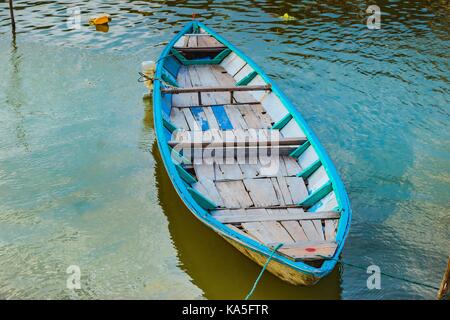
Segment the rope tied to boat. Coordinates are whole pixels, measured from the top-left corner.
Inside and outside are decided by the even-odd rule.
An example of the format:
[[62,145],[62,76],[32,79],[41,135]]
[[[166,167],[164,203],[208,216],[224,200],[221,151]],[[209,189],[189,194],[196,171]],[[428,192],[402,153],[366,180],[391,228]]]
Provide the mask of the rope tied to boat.
[[252,287],[252,288],[245,298],[245,300],[248,300],[253,294],[261,278],[269,263],[272,259],[276,251],[280,249],[283,245],[283,243],[279,243],[272,251],[270,255],[267,260],[258,276],[255,281]]
[[[390,274],[380,271],[380,274],[390,278],[417,285],[425,287],[432,289],[439,290],[437,287],[429,284],[409,279]],[[357,265],[345,262],[340,258],[333,258],[320,255],[317,255],[320,257],[325,260],[332,260],[340,263],[343,265],[351,267],[358,269],[367,271],[367,267],[359,265]]]

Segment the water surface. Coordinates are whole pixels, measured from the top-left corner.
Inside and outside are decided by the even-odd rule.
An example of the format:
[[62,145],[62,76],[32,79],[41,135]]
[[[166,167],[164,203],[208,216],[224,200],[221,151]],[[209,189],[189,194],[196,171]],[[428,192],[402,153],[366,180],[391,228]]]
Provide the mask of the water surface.
[[[196,220],[179,200],[166,174],[156,146],[150,102],[141,100],[145,89],[136,81],[141,61],[155,59],[168,41],[195,13],[197,18],[218,31],[249,55],[273,77],[298,108],[323,143],[340,172],[349,193],[354,214],[351,230],[342,257],[344,264],[312,288],[293,287],[266,273],[255,294],[254,298],[305,299],[433,299],[436,291],[383,276],[381,290],[367,290],[365,271],[350,267],[346,263],[364,266],[376,264],[385,272],[438,286],[450,249],[449,166],[450,162],[449,133],[449,6],[445,2],[377,1],[383,13],[381,30],[368,30],[365,24],[365,1],[250,1],[107,1],[77,1],[83,23],[78,31],[67,27],[68,9],[75,6],[74,1],[44,1],[15,1],[17,29],[16,37],[11,36],[6,0],[0,2],[0,298],[128,298],[151,299],[182,298],[244,298],[260,269]],[[113,19],[108,32],[99,32],[86,24],[89,17],[97,12],[108,12]],[[82,290],[66,290],[66,268],[73,264],[81,266]],[[295,18],[287,22],[279,18],[286,12]]]

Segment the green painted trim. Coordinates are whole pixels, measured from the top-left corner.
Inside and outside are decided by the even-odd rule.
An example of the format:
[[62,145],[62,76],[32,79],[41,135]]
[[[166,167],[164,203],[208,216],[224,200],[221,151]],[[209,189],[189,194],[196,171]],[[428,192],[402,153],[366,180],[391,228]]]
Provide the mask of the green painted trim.
[[177,131],[177,127],[174,125],[169,121],[163,118],[163,123],[164,127],[166,127],[172,134],[176,129]]
[[214,64],[220,64],[226,56],[228,56],[231,52],[231,50],[227,48],[222,51],[213,59],[216,63]]
[[191,185],[192,184],[196,183],[197,181],[192,175],[183,168],[180,164],[176,164],[175,166],[182,179],[187,183]]
[[173,148],[169,146],[170,154],[174,153],[174,160],[180,164],[191,164],[191,161],[187,158],[185,157],[177,151],[175,150],[173,150]]
[[308,208],[312,206],[319,201],[329,193],[333,190],[332,184],[331,181],[329,181],[312,193],[305,199],[301,202],[298,204],[301,206]]
[[288,113],[281,119],[272,126],[272,130],[273,129],[281,130],[292,118],[292,114]]
[[293,150],[289,156],[296,158],[299,158],[303,153],[310,145],[310,142],[308,141],[306,141],[296,149],[294,151]]
[[190,187],[187,187],[187,189],[193,198],[203,209],[208,210],[212,210],[216,208],[217,207],[215,203],[214,203],[210,200],[204,196],[196,190]]
[[212,59],[199,59],[189,60],[184,57],[180,52],[175,49],[171,48],[171,53],[184,65],[213,65],[220,64],[222,61],[231,51],[230,49],[225,49]]
[[179,86],[176,80],[172,77],[168,71],[165,71],[165,69],[163,69],[162,75],[161,77],[163,81],[175,87],[179,87]]
[[199,29],[198,23],[195,21],[194,20],[192,27],[192,33],[198,33]]
[[258,74],[256,71],[253,71],[236,83],[236,86],[241,86],[246,85],[254,79]]
[[296,175],[299,177],[303,177],[301,178],[306,179],[308,178],[321,166],[321,162],[320,159],[318,159],[298,174]]

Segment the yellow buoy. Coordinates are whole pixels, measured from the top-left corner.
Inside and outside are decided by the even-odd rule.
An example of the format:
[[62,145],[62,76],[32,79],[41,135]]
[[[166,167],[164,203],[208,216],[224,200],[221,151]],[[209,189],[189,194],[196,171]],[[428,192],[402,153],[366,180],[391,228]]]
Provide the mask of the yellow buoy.
[[95,16],[90,19],[89,22],[92,25],[101,25],[106,24],[111,21],[111,18],[109,14],[102,14]]
[[142,72],[145,76],[147,80],[144,81],[144,85],[148,88],[150,92],[153,90],[153,81],[155,73],[156,65],[157,64],[153,61],[143,61],[141,65]]
[[284,15],[280,17],[282,19],[286,21],[293,20],[295,20],[295,17],[291,16],[287,13],[284,14]]

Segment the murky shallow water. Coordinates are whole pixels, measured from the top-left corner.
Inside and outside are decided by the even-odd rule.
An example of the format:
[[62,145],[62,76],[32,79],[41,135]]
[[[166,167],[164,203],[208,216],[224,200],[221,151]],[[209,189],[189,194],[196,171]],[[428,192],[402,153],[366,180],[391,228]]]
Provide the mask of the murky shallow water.
[[[155,58],[167,42],[195,12],[199,18],[253,57],[293,100],[331,155],[348,189],[354,214],[351,230],[343,255],[344,262],[365,266],[376,264],[385,272],[438,285],[450,250],[449,168],[450,154],[448,129],[449,117],[449,5],[442,2],[428,5],[412,1],[378,3],[383,13],[381,30],[367,30],[364,20],[366,5],[363,1],[312,1],[302,4],[292,1],[212,2],[78,1],[83,22],[80,30],[68,30],[67,9],[74,6],[73,1],[16,1],[17,36],[15,41],[11,38],[6,0],[0,3],[0,298],[244,298],[260,269],[194,219],[177,197],[165,172],[154,141],[151,106],[141,100],[144,89],[136,80],[141,61]],[[289,299],[434,298],[434,290],[382,277],[382,290],[367,290],[365,271],[342,265],[313,288],[293,287],[266,273],[253,297]],[[108,33],[97,32],[85,24],[91,14],[109,12],[113,19]],[[81,266],[82,290],[66,290],[66,268],[73,264]],[[278,17],[286,12],[296,18],[286,22]]]

